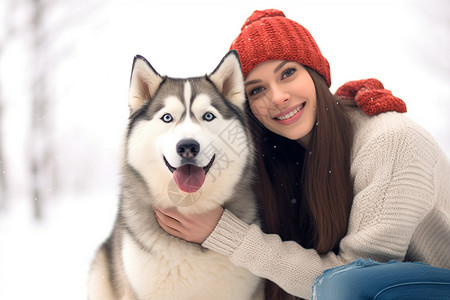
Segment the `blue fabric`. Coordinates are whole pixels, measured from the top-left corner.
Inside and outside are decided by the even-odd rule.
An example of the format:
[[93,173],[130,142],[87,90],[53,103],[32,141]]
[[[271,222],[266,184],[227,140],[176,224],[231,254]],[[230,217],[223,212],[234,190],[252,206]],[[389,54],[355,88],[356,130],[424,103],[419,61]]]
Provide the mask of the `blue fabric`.
[[365,300],[363,299],[372,300],[425,300],[450,300],[450,270],[433,267],[427,264],[406,262],[391,261],[387,263],[380,263],[369,260],[359,259],[349,264],[327,270],[320,276],[316,280],[313,287],[312,300]]

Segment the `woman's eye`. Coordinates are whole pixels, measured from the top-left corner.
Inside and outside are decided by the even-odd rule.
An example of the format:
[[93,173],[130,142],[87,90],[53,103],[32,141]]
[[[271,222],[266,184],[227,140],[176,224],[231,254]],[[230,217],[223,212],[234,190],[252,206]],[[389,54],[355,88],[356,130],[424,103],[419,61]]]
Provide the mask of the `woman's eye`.
[[249,94],[249,96],[253,96],[259,94],[264,91],[264,88],[262,87],[258,87],[253,89],[252,89]]
[[210,112],[206,112],[203,116],[203,120],[204,120],[209,122],[216,118],[214,114]]
[[296,71],[296,69],[294,68],[290,68],[286,70],[282,73],[282,79],[288,78],[289,77],[293,75]]
[[168,113],[164,114],[161,118],[161,120],[165,122],[165,123],[169,123],[173,121],[173,117]]

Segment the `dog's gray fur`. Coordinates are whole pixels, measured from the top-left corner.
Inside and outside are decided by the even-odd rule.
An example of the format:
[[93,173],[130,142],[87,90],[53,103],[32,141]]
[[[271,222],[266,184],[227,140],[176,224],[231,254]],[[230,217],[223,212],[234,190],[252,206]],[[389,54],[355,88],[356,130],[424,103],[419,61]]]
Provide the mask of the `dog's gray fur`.
[[[93,262],[89,280],[89,300],[110,299],[158,299],[196,299],[263,299],[261,280],[246,270],[235,266],[225,256],[169,235],[159,227],[154,215],[154,207],[176,207],[181,214],[201,213],[221,205],[248,224],[259,222],[254,196],[251,187],[254,176],[254,153],[252,141],[246,122],[244,107],[246,101],[242,76],[237,53],[231,50],[211,74],[200,77],[181,79],[160,76],[143,57],[138,56],[134,59],[130,84],[129,100],[130,116],[124,143],[120,200],[117,217],[112,233],[99,249]],[[212,166],[198,191],[190,193],[179,191],[174,183],[172,171],[187,163],[203,167],[212,162]],[[185,139],[198,141],[199,153],[193,158],[180,156],[175,149],[178,142]],[[212,121],[204,119],[207,113],[212,113],[214,117]],[[230,136],[231,128],[240,136]]]

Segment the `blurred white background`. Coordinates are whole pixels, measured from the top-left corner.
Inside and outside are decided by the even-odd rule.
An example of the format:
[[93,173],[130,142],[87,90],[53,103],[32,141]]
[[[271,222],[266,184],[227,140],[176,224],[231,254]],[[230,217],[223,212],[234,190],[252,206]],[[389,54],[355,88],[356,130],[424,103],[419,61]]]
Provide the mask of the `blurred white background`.
[[450,156],[450,122],[447,114],[450,110],[450,2],[443,0],[411,1],[371,0],[334,0],[256,1],[170,0],[150,1],[122,0],[1,0],[0,8],[0,299],[86,299],[86,284],[89,265],[97,246],[109,235],[117,206],[119,161],[122,137],[128,116],[127,93],[132,61],[136,53],[145,56],[159,73],[177,77],[202,75],[211,72],[226,53],[247,17],[256,9],[277,8],[307,28],[312,34],[331,66],[333,92],[346,81],[374,77],[407,103],[409,117],[419,123],[434,136],[446,153]]

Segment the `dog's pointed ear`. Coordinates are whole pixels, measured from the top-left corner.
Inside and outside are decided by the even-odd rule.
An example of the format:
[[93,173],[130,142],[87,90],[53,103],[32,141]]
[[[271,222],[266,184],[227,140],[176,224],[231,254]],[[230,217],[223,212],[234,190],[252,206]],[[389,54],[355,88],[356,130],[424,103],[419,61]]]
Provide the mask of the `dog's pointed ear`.
[[130,114],[132,114],[142,107],[145,103],[153,98],[157,90],[163,79],[154,69],[151,65],[144,57],[138,55],[134,58],[130,82],[128,97],[128,102],[130,109]]
[[218,89],[221,94],[228,100],[242,109],[244,109],[244,105],[246,100],[245,93],[244,80],[243,76],[237,51],[236,50],[232,50],[225,55],[225,56],[213,72],[208,76]]

